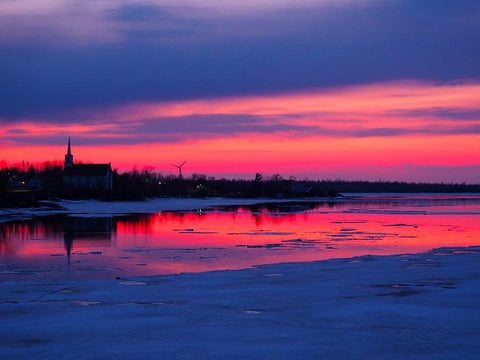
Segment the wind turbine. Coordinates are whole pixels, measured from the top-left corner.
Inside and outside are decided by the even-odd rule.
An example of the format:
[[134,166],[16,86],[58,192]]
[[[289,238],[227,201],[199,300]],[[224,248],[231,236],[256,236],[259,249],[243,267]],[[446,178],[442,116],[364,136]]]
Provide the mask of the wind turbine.
[[179,165],[171,164],[170,165],[178,168],[179,170],[179,177],[181,180],[182,176],[182,169],[183,165],[188,161],[185,161]]

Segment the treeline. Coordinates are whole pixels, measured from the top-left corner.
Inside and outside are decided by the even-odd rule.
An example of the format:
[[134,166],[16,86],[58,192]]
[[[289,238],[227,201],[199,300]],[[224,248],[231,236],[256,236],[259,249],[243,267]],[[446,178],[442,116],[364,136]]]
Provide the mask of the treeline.
[[62,188],[62,176],[63,168],[60,162],[45,162],[39,168],[29,164],[22,163],[21,165],[5,166],[0,170],[0,200],[3,205],[10,203],[14,205],[20,206],[34,202],[40,199],[46,199],[57,194]]
[[326,180],[318,182],[320,186],[336,189],[339,193],[480,193],[480,184],[473,184],[457,183],[453,184],[443,183],[418,183],[379,181],[362,181]]
[[234,179],[217,179],[201,174],[194,174],[186,178],[170,175],[165,176],[150,170],[134,170],[123,173],[113,172],[113,190],[109,192],[67,188],[62,185],[62,165],[57,163],[46,163],[40,169],[29,166],[17,167],[19,166],[6,167],[0,170],[0,200],[25,200],[55,198],[66,198],[75,199],[94,198],[106,200],[138,200],[155,197],[291,197],[314,196],[335,196],[337,193],[333,187],[320,185],[316,183],[283,178],[278,174],[264,178],[259,172],[252,180]]
[[194,174],[186,179],[171,175],[165,176],[150,170],[133,170],[129,172],[119,173],[115,169],[113,175],[113,190],[109,192],[103,192],[79,189],[75,190],[64,188],[62,182],[62,164],[46,162],[39,168],[28,165],[5,167],[0,170],[0,199],[3,203],[13,200],[33,200],[53,198],[68,198],[75,199],[94,198],[106,200],[138,200],[155,197],[285,197],[318,197],[335,196],[342,193],[417,193],[421,192],[430,193],[463,193],[467,192],[480,193],[480,185],[454,184],[412,183],[402,182],[324,180],[320,181],[286,179],[278,174],[271,176],[265,177],[258,173],[251,180],[233,179],[217,179],[201,174]]
[[217,179],[201,174],[195,174],[185,178],[171,175],[165,176],[146,170],[144,171],[135,171],[119,174],[114,171],[113,184],[113,195],[115,199],[133,199],[155,197],[177,197],[181,196],[200,197],[290,197],[313,196],[334,196],[338,194],[333,188],[317,186],[313,187],[291,179],[287,180],[278,175],[263,178],[258,172],[253,180],[232,179]]

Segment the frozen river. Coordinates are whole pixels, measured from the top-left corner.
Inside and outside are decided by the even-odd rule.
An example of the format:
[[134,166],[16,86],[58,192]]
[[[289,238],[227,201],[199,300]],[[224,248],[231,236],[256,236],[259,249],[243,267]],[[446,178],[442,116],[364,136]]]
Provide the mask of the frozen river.
[[[65,202],[68,214],[34,218],[0,224],[2,260],[0,264],[0,346],[4,358],[30,360],[59,358],[81,360],[112,359],[319,359],[460,359],[480,359],[480,312],[478,308],[480,293],[479,259],[480,201],[479,196],[389,196],[364,196],[325,202],[290,202],[234,206],[219,206],[225,199],[187,200],[167,199],[144,203]],[[163,211],[167,208],[198,209],[193,211]],[[244,268],[234,271],[203,271]]]
[[107,279],[122,276],[135,276],[169,274],[215,270],[248,268],[255,265],[288,262],[302,262],[335,258],[347,258],[363,255],[383,255],[417,253],[441,247],[462,247],[479,245],[480,233],[480,195],[395,196],[361,195],[329,202],[299,201],[277,203],[269,202],[254,205],[216,206],[186,211],[174,211],[100,216],[94,212],[56,215],[0,224],[1,279]]

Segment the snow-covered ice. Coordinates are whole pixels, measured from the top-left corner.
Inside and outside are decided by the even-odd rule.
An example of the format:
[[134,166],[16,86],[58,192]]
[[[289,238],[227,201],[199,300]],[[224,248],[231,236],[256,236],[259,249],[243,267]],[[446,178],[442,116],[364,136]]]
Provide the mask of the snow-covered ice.
[[[375,214],[428,214],[432,212],[429,204],[433,198],[438,202],[443,200],[452,205],[454,200],[460,201],[473,200],[478,201],[480,194],[414,194],[345,194],[346,197],[327,198],[319,197],[293,199],[295,198],[208,198],[154,198],[143,201],[117,201],[109,202],[93,200],[61,200],[52,202],[61,208],[55,209],[47,205],[36,208],[18,208],[6,209],[0,208],[0,222],[28,219],[38,216],[44,216],[56,214],[69,214],[86,217],[107,217],[118,215],[172,211],[182,211],[208,209],[213,207],[251,205],[266,203],[274,203],[278,204],[295,202],[300,203],[316,202],[321,203],[348,203],[352,205],[375,201],[385,202],[392,201],[406,202],[406,198],[413,207],[401,211],[370,208],[369,209],[352,207],[347,210],[341,208],[338,212],[364,213]],[[455,209],[449,208],[441,209],[436,212],[448,214],[455,213]],[[478,206],[472,210],[472,214],[479,215]],[[319,210],[318,213],[332,212],[332,208],[327,211]],[[418,204],[422,204],[421,209],[415,209]]]
[[[116,215],[120,215],[136,213],[152,213],[164,211],[194,210],[209,207],[227,205],[238,205],[255,204],[273,200],[260,198],[252,199],[237,199],[215,198],[201,199],[203,198],[156,198],[143,201],[117,201],[109,202],[93,200],[64,200],[45,202],[45,206],[26,208],[0,208],[0,223],[10,221],[31,219],[40,216],[47,216],[57,214],[74,214],[75,216],[94,217],[108,217]],[[54,208],[48,205],[52,203],[60,207]],[[278,199],[282,202],[287,200]]]
[[11,221],[27,220],[39,216],[47,216],[57,214],[65,213],[67,211],[63,209],[53,209],[48,206],[41,206],[34,208],[0,208],[0,223]]
[[0,283],[0,340],[1,358],[12,359],[309,359],[480,359],[480,311],[478,305],[480,294],[480,247],[439,249],[432,252],[412,255],[370,256],[305,263],[290,263],[260,266],[252,269],[148,277],[122,278],[108,281],[88,280],[50,281],[5,281]]
[[[55,203],[64,208],[70,214],[89,216],[107,216],[137,213],[151,213],[167,211],[192,210],[211,208],[216,206],[237,205],[250,205],[268,202],[273,202],[277,203],[286,202],[290,202],[294,199],[278,199],[256,198],[251,199],[245,198],[232,199],[228,198],[160,198],[156,199],[150,199],[143,201],[127,201],[107,202],[91,200],[63,200]],[[295,201],[328,201],[328,198],[306,198]]]

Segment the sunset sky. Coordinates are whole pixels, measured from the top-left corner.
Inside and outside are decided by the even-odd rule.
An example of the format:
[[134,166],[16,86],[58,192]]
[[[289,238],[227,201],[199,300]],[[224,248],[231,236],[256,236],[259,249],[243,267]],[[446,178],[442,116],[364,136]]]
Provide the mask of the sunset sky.
[[168,164],[186,161],[183,174],[202,173],[211,176],[253,178],[256,172],[314,179],[337,179],[421,181],[480,183],[480,0],[186,0],[178,1],[156,0],[0,0],[0,163],[41,162],[48,160],[63,160],[69,135],[75,161],[102,163],[108,162],[121,171],[151,167],[165,174],[176,173],[176,169]]

